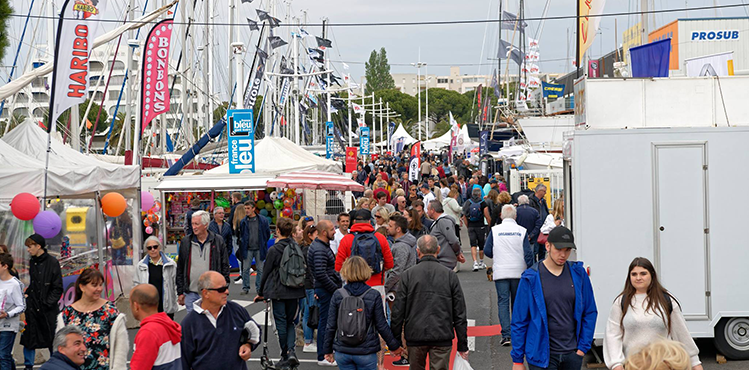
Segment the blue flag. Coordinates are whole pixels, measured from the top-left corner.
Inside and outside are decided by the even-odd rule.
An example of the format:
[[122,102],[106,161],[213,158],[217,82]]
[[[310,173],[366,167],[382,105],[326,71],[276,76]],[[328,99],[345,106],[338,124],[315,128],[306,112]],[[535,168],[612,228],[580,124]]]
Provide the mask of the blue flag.
[[669,67],[671,44],[671,39],[667,38],[662,40],[636,47],[630,48],[630,52],[632,73],[632,77],[669,77]]

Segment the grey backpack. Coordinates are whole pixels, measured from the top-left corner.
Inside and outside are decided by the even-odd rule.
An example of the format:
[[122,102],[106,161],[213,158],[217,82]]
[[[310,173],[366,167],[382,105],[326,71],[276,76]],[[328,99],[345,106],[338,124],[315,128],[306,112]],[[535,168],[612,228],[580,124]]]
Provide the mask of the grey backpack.
[[292,242],[285,247],[281,260],[279,269],[280,277],[280,283],[288,287],[295,288],[304,287],[306,271],[306,262],[300,246],[296,242]]

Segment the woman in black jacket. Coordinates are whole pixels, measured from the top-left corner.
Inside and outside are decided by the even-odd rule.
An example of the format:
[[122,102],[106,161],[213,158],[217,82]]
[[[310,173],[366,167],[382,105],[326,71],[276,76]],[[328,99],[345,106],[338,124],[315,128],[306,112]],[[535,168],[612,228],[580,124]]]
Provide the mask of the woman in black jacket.
[[293,368],[300,364],[295,353],[295,347],[296,337],[294,320],[297,311],[299,299],[305,297],[305,291],[304,286],[296,287],[290,287],[281,283],[280,274],[280,264],[285,249],[289,247],[299,247],[291,236],[294,226],[290,218],[279,218],[276,227],[279,235],[274,245],[268,250],[265,262],[258,295],[255,299],[256,301],[266,299],[272,300],[273,313],[277,328],[281,350],[281,361],[279,367],[287,366]]
[[[358,256],[351,256],[344,263],[340,271],[342,278],[348,282],[344,287],[337,290],[332,297],[328,316],[324,347],[325,359],[331,363],[335,360],[340,370],[376,370],[378,366],[377,352],[381,350],[378,334],[382,336],[394,355],[401,355],[400,342],[394,337],[385,317],[382,299],[379,292],[369,287],[366,283],[371,276],[371,269],[365,260]],[[364,341],[355,346],[344,344],[338,335],[338,311],[344,296],[343,289],[348,296],[359,297],[363,300],[365,308],[367,332]]]

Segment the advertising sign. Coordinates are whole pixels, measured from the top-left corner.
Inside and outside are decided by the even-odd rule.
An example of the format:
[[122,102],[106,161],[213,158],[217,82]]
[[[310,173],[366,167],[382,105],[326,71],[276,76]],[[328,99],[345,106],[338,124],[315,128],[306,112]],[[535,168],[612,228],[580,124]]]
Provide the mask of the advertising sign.
[[143,64],[141,105],[141,135],[151,121],[157,116],[168,111],[170,107],[170,93],[168,83],[169,50],[173,25],[172,26],[173,19],[167,19],[158,23],[152,28],[147,37],[146,50],[143,60]]
[[229,163],[229,174],[251,173],[255,173],[254,142],[254,130],[253,109],[235,109],[227,111],[228,137]]
[[368,155],[370,154],[370,150],[369,145],[370,147],[369,127],[365,126],[360,128],[360,145],[359,149],[361,155]]
[[553,84],[542,82],[543,96],[550,99],[556,99],[562,96],[564,92],[565,84]]
[[334,146],[334,134],[333,136],[334,130],[333,123],[332,121],[328,121],[327,123],[326,121],[326,158],[329,159],[333,156]]
[[480,143],[479,149],[479,153],[482,155],[487,153],[488,151],[488,145],[489,131],[485,130],[480,132],[480,138],[479,145]]
[[691,77],[706,76],[730,76],[734,75],[733,58],[733,51],[723,53],[710,55],[687,59],[685,61],[687,76]]
[[583,128],[586,123],[585,100],[585,84],[586,78],[583,76],[574,82],[574,98],[575,104],[574,109],[575,121],[575,125],[576,129]]

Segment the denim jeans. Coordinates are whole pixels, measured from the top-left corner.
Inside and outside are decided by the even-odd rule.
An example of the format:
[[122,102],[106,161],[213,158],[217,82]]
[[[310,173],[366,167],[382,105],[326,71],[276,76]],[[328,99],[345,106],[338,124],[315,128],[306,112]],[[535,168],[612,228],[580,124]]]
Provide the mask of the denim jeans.
[[545,245],[542,245],[537,242],[533,244],[533,247],[535,251],[535,256],[537,260],[537,261],[541,261],[545,259],[546,252]]
[[188,313],[193,311],[193,304],[198,300],[201,298],[199,294],[194,292],[186,292],[184,293],[185,297],[185,304],[186,310]]
[[318,305],[314,297],[314,289],[306,289],[306,296],[299,301],[303,319],[302,322],[305,344],[309,344],[313,342],[314,338],[314,329],[309,328],[307,325],[309,319],[310,311],[310,307]]
[[511,314],[511,309],[517,290],[520,279],[502,279],[498,280],[495,280],[495,286],[497,291],[498,301],[498,314],[501,327],[501,332],[502,338],[510,338]]
[[583,356],[579,356],[575,351],[570,353],[562,354],[550,354],[549,365],[546,369],[534,366],[529,364],[529,370],[579,370],[582,368]]
[[275,320],[282,356],[288,355],[288,351],[295,349],[296,334],[294,326],[294,319],[296,315],[298,306],[298,299],[286,299],[276,300],[272,300],[273,315]]
[[14,360],[12,356],[12,351],[14,344],[15,338],[17,333],[12,331],[0,331],[0,370],[10,370],[15,369],[15,364]]
[[316,288],[314,293],[318,296],[319,316],[319,323],[317,337],[317,357],[318,361],[324,360],[324,350],[325,336],[327,325],[328,312],[332,295],[332,294],[324,289]]
[[256,268],[256,280],[255,282],[256,292],[260,292],[260,284],[263,268],[263,262],[260,258],[260,250],[248,250],[245,257],[242,261],[242,271],[241,275],[242,277],[243,291],[248,292],[250,289],[250,271],[252,262],[254,256]]
[[[23,347],[24,362],[24,366],[27,367],[32,367],[34,366],[35,358],[35,353],[36,355],[35,349],[31,348]],[[53,354],[51,346],[48,350],[50,355]]]
[[335,352],[334,356],[340,370],[377,370],[378,366],[378,361],[376,353],[365,355],[352,355],[339,352]]

